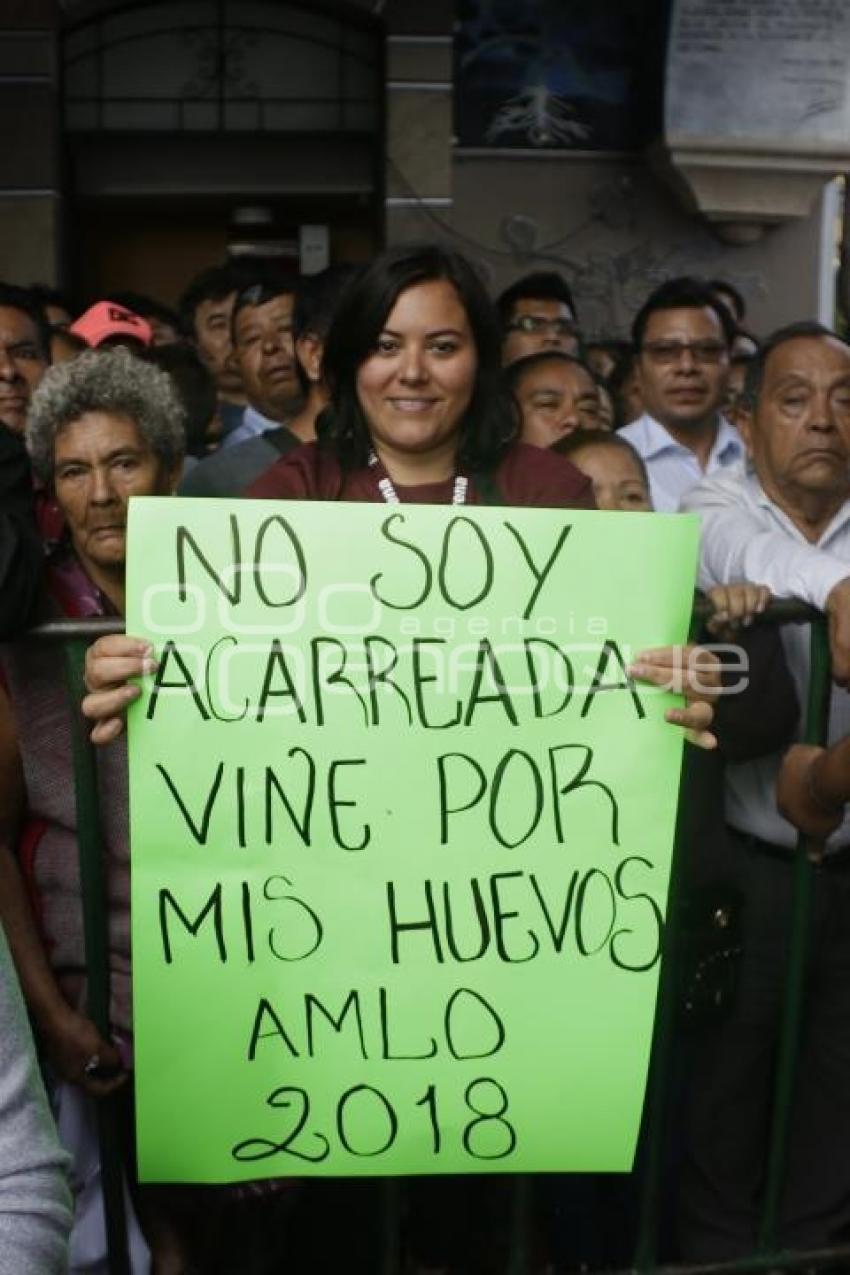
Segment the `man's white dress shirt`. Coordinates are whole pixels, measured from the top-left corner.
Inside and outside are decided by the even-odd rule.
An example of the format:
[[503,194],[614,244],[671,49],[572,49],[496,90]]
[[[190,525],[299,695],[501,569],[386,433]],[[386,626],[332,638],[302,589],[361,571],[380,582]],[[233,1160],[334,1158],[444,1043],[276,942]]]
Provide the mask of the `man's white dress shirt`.
[[[789,517],[768,498],[755,475],[743,468],[704,480],[682,500],[681,511],[697,513],[703,521],[699,584],[703,588],[747,580],[768,585],[776,596],[794,596],[821,608],[832,585],[850,574],[850,500],[843,504],[814,546],[807,540]],[[727,766],[726,815],[730,824],[765,841],[790,848],[796,846],[797,832],[776,810],[775,790],[781,751],[766,758]],[[794,679],[801,708],[800,734],[803,728],[809,669],[810,625],[789,624],[782,626],[781,635],[788,665]],[[850,694],[837,687],[832,687],[828,741],[834,742],[850,733]],[[850,813],[827,844],[834,847],[850,845]]]
[[281,422],[267,417],[249,404],[244,411],[241,423],[221,440],[220,450],[233,446],[259,436],[268,431],[278,429]]
[[712,474],[743,459],[745,453],[743,443],[737,431],[723,416],[719,416],[717,434],[704,471],[694,452],[680,443],[653,417],[646,413],[619,431],[619,436],[631,443],[642,457],[648,469],[652,502],[657,512],[674,512],[678,510],[681,498],[707,474]]
[[699,514],[703,529],[698,586],[704,591],[718,584],[745,580],[766,585],[777,597],[795,597],[823,610],[828,594],[837,583],[850,575],[850,535],[848,506],[843,506],[815,545],[805,539],[790,519],[767,498],[754,474],[741,466],[704,480],[684,496],[680,510]]

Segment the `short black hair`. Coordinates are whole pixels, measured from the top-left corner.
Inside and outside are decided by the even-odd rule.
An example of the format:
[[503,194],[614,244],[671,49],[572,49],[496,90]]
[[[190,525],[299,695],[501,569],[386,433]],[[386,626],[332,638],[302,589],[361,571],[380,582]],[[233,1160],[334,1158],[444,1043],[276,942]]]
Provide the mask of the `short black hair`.
[[625,383],[634,370],[635,366],[636,354],[633,346],[629,343],[623,343],[624,348],[616,355],[615,364],[607,378],[608,386],[613,394],[619,393]]
[[43,306],[30,289],[0,281],[0,307],[20,310],[30,318],[36,330],[38,346],[42,357],[47,363],[51,363],[50,341],[51,333]]
[[591,430],[579,428],[556,441],[549,449],[562,455],[569,456],[580,448],[586,446],[601,446],[626,451],[635,461],[649,490],[650,485],[648,471],[645,461],[632,443],[615,431],[601,430]]
[[721,279],[714,279],[707,282],[708,288],[714,293],[721,292],[729,296],[733,303],[734,317],[739,325],[746,315],[746,305],[743,295],[734,285],[727,280]]
[[231,315],[231,338],[235,346],[236,321],[238,314],[246,308],[263,306],[280,296],[297,294],[299,283],[295,275],[278,272],[266,274],[262,279],[252,282],[241,288],[236,297]]
[[497,298],[496,305],[501,324],[504,329],[511,319],[516,302],[523,299],[543,299],[561,302],[568,306],[573,317],[577,315],[572,293],[568,285],[561,275],[554,271],[529,273],[517,280],[502,292]]
[[53,347],[57,342],[65,347],[72,357],[82,353],[92,348],[84,338],[71,331],[69,326],[61,326],[51,327],[51,350],[53,354]]
[[786,325],[773,332],[761,346],[756,354],[749,357],[742,394],[743,403],[749,408],[754,408],[763,383],[766,364],[769,357],[778,347],[792,340],[808,338],[813,339],[832,338],[850,348],[846,340],[828,327],[816,321],[805,320]]
[[129,310],[144,319],[153,319],[171,326],[178,332],[182,331],[181,321],[177,312],[169,306],[150,295],[130,290],[109,291],[103,299],[113,302]]
[[199,305],[205,301],[221,301],[245,287],[257,273],[242,263],[234,261],[227,261],[205,269],[193,277],[179,298],[178,305],[181,327],[185,336],[194,340],[196,335],[195,326],[195,315]]
[[702,279],[689,276],[680,276],[665,281],[651,293],[635,316],[632,327],[632,343],[636,352],[640,353],[645,332],[650,316],[659,311],[675,309],[700,309],[707,308],[713,311],[718,319],[726,345],[730,346],[736,330],[736,324],[729,312],[715,297],[709,285]]
[[[68,296],[60,290],[50,285],[42,283],[34,283],[29,286],[28,290],[45,313],[48,304],[63,309],[72,317],[77,313]],[[49,320],[47,320],[48,326],[52,327]]]
[[623,354],[631,350],[630,342],[622,338],[604,337],[586,341],[584,347],[586,353],[595,350],[599,350],[608,354],[615,360]]
[[183,422],[186,438],[186,454],[198,457],[206,456],[209,425],[216,412],[218,400],[215,380],[194,349],[189,345],[178,343],[149,347],[140,352],[140,357],[167,373],[184,413]]
[[349,264],[329,266],[316,274],[301,277],[297,285],[293,310],[293,333],[296,339],[310,331],[322,338],[327,334],[341,293],[362,268]]
[[515,392],[519,383],[527,373],[539,366],[551,362],[575,365],[583,369],[595,383],[596,379],[592,370],[582,358],[559,350],[543,350],[532,353],[514,361],[503,369],[503,375],[506,386],[511,393]]
[[[333,265],[313,275],[304,276],[299,280],[294,300],[292,321],[293,337],[296,342],[309,332],[324,342],[341,295],[350,282],[357,277],[360,268],[350,264]],[[296,354],[296,373],[303,392],[307,394],[310,389],[310,382]]]

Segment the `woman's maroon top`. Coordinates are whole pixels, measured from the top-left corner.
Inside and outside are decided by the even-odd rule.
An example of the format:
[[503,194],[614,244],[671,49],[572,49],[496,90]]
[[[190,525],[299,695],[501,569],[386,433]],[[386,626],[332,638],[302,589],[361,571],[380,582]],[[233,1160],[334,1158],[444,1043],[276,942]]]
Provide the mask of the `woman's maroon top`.
[[[254,498],[373,502],[382,500],[377,484],[379,475],[367,466],[345,473],[331,452],[311,443],[283,456],[250,485],[244,494]],[[505,505],[551,508],[595,508],[592,484],[567,458],[543,449],[516,442],[512,445],[490,477]],[[449,478],[440,482],[411,486],[393,485],[404,503],[451,504],[455,479]],[[495,503],[486,493],[478,492],[472,475],[465,503],[470,505]]]

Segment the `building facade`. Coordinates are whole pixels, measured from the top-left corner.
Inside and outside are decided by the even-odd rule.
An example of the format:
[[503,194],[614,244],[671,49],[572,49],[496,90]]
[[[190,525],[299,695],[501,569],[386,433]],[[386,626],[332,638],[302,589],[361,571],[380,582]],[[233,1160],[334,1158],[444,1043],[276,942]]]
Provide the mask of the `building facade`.
[[728,277],[748,299],[751,325],[761,332],[794,317],[830,317],[838,209],[836,186],[825,185],[809,212],[747,243],[725,243],[700,217],[685,209],[646,157],[652,118],[633,129],[631,101],[648,101],[661,84],[638,81],[628,99],[628,40],[650,49],[663,69],[664,23],[643,21],[663,8],[652,0],[613,0],[625,26],[624,52],[596,43],[592,6],[580,0],[504,4],[494,0],[136,0],[0,0],[0,127],[6,160],[0,173],[0,275],[15,282],[59,282],[84,299],[112,286],[144,290],[172,302],[192,272],[230,252],[259,250],[314,270],[328,260],[365,260],[386,241],[435,237],[452,241],[478,260],[495,289],[530,269],[558,268],[577,292],[583,325],[592,336],[623,334],[646,291],[666,276],[688,272]]

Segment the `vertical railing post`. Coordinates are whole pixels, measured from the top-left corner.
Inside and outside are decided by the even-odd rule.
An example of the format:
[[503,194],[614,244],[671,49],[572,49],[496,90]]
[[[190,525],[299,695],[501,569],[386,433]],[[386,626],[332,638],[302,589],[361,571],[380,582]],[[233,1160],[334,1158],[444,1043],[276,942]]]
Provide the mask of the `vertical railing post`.
[[[687,749],[683,755],[679,796],[659,976],[656,1017],[650,1057],[644,1129],[638,1150],[641,1160],[642,1177],[638,1226],[633,1262],[636,1272],[649,1272],[656,1265],[660,1210],[660,1200],[665,1138],[665,1123],[675,1024],[678,977],[678,951],[680,939],[682,881],[684,876],[685,824],[692,785]],[[696,608],[690,622],[689,640],[695,642],[701,626],[702,613]]]
[[[110,1033],[110,1004],[108,898],[99,806],[96,763],[93,750],[79,707],[84,694],[83,669],[88,638],[72,638],[64,643],[66,681],[69,694],[81,887],[87,980],[87,1011],[101,1035],[108,1040]],[[127,1239],[123,1167],[117,1105],[118,1099],[115,1095],[96,1101],[105,1221],[110,1275],[129,1275],[130,1269]]]
[[[788,947],[788,970],[778,1055],[773,1110],[759,1240],[759,1253],[766,1254],[774,1251],[785,1174],[790,1107],[792,1099],[805,997],[806,966],[809,942],[814,867],[809,857],[807,839],[800,834],[794,866],[794,889]],[[831,687],[829,648],[825,621],[821,619],[811,625],[811,653],[807,705],[803,739],[805,743],[822,744],[826,738]]]
[[638,1150],[642,1178],[638,1227],[633,1261],[636,1272],[648,1272],[655,1269],[660,1216],[660,1202],[672,1053],[675,1027],[678,978],[678,952],[680,944],[682,881],[684,876],[685,835],[683,831],[691,785],[689,764],[686,754],[683,760],[679,803],[671,867],[666,918],[664,927],[655,1024],[651,1049],[642,1144]]
[[532,1198],[532,1178],[527,1175],[515,1175],[511,1184],[511,1229],[509,1245],[507,1275],[528,1275],[531,1269],[530,1242]]
[[382,1258],[381,1275],[400,1275],[402,1269],[401,1250],[401,1202],[402,1182],[397,1178],[386,1178],[381,1182],[382,1236]]

